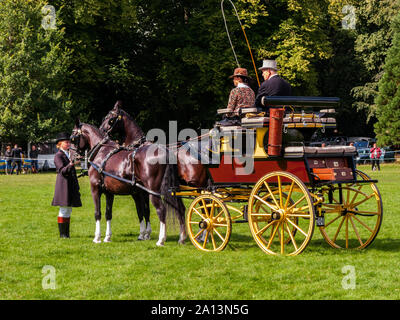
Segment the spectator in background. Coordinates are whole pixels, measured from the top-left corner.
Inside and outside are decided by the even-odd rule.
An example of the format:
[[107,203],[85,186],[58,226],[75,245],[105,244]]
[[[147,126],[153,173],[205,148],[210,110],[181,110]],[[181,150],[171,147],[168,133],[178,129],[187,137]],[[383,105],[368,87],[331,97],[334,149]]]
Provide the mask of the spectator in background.
[[22,163],[21,158],[22,152],[21,148],[18,147],[18,144],[15,144],[14,149],[12,149],[12,153],[13,163],[11,171],[11,174],[13,174],[14,169],[17,165],[17,169],[16,173],[17,175],[22,172],[21,171]]
[[350,142],[349,146],[356,148],[355,149],[355,157],[359,156],[358,155],[358,152],[356,147],[354,146],[354,142]]
[[38,159],[37,161],[38,155],[38,151],[35,145],[32,145],[31,150],[29,154],[29,158],[33,161],[31,162],[32,166],[32,173],[37,173],[38,171]]
[[5,153],[6,166],[6,170],[5,171],[7,175],[10,174],[11,174],[12,162],[12,152],[11,145],[7,145]]
[[380,165],[379,163],[382,152],[380,148],[379,147],[378,148],[376,143],[374,143],[372,148],[370,150],[370,157],[372,164],[372,171],[375,171],[376,169],[377,168],[379,172],[380,170]]

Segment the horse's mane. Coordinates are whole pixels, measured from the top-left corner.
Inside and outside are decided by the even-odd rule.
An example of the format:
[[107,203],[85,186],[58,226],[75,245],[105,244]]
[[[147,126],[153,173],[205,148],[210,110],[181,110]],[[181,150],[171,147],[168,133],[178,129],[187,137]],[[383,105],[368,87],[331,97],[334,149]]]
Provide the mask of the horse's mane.
[[[107,135],[100,130],[100,129],[95,126],[88,123],[83,123],[80,125],[84,126],[82,125],[89,127],[93,133],[99,136],[101,138],[99,139],[104,139],[106,136]],[[116,145],[118,144],[114,141],[110,139],[109,139],[108,143],[111,145]]]
[[129,113],[128,113],[124,110],[120,108],[120,112],[122,112],[124,116],[126,116],[135,126],[137,130],[141,130],[140,131],[143,135],[143,131],[137,123]]

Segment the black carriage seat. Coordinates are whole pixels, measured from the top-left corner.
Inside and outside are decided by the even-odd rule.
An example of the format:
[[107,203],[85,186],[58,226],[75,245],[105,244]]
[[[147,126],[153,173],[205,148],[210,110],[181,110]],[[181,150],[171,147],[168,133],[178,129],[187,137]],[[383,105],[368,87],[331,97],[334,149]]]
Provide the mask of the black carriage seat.
[[319,155],[324,156],[322,155],[333,156],[356,156],[356,148],[353,146],[335,146],[319,147],[297,146],[287,146],[284,151],[284,158],[298,158],[306,156],[308,157],[313,156]]

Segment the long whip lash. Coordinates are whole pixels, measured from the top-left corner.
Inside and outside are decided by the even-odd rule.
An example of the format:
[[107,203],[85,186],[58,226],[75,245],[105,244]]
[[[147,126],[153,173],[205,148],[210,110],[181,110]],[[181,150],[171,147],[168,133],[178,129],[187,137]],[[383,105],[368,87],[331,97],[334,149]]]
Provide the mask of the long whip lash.
[[[253,56],[249,42],[243,25],[242,24],[240,19],[236,8],[234,4],[231,0],[228,0],[231,4],[234,9],[235,14],[243,32],[250,54],[253,65],[255,72],[258,85],[260,87],[260,83],[258,75],[257,70]],[[223,6],[224,0],[222,0],[221,3],[221,10],[228,39],[232,49],[237,65],[240,69],[240,66],[234,47],[232,43],[227,24]]]

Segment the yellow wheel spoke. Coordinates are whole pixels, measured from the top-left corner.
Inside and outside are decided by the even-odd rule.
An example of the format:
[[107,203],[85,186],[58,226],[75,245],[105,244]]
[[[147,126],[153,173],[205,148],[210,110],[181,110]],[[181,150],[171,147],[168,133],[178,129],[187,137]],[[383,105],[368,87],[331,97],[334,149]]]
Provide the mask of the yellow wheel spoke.
[[265,232],[269,227],[275,223],[275,221],[271,221],[270,223],[265,226],[256,233],[257,236],[259,236]]
[[341,217],[341,215],[339,215],[336,217],[328,223],[326,225],[325,223],[325,228],[335,221]]
[[362,185],[360,185],[357,190],[354,190],[353,188],[354,193],[355,193],[352,199],[349,203],[351,205],[353,204],[359,194],[362,194],[361,189],[362,189]]
[[[296,208],[292,209],[292,212],[295,213],[307,212],[309,210],[309,209],[308,205],[306,205],[299,208]],[[305,211],[306,209],[307,211]]]
[[251,216],[262,216],[269,217],[273,214],[269,213],[260,213],[256,212],[258,213],[251,213]]
[[306,198],[306,197],[305,193],[300,199],[296,201],[293,205],[288,208],[288,210],[292,210],[294,208],[302,201]]
[[305,236],[307,237],[308,236],[306,232],[305,232],[297,225],[289,219],[285,220],[287,221],[291,224],[299,231]]
[[285,204],[284,208],[287,209],[287,205],[289,204],[289,201],[291,197],[293,190],[295,182],[293,181],[292,181],[289,191]]
[[282,208],[283,207],[282,198],[282,189],[281,178],[282,177],[278,176],[278,183],[279,199],[280,206],[278,207]]
[[339,225],[335,235],[333,239],[333,242],[336,242],[336,239],[339,233],[343,223],[345,219],[345,216],[343,216],[343,218]]
[[351,216],[349,218],[355,233],[359,241],[361,246],[363,245],[363,243],[358,232],[357,228],[356,228]]
[[196,208],[193,208],[194,212],[195,212],[204,220],[206,220],[206,216],[205,218]]
[[205,238],[203,244],[203,249],[205,249],[208,239],[209,234],[209,230],[207,230]]
[[277,231],[279,227],[279,224],[276,224],[276,228],[274,229],[272,233],[269,241],[267,247],[267,249],[269,249],[271,245]]
[[[267,182],[265,180],[264,184],[266,187],[271,196],[271,197],[276,205],[277,208],[279,208],[279,205],[270,188]],[[261,199],[260,197],[259,201]],[[264,203],[266,203],[265,201]]]
[[213,218],[215,206],[215,200],[212,200],[211,208],[210,217],[211,218]]
[[216,219],[220,217],[224,212],[224,210],[222,210],[218,212],[217,216],[214,217],[214,219]]
[[374,232],[371,228],[362,221],[355,216],[353,216],[354,218],[355,219],[363,226],[367,229],[372,233]]
[[292,243],[295,248],[295,251],[299,250],[298,249],[297,245],[290,229],[288,224],[286,222],[286,225],[287,231],[290,237]]
[[376,195],[373,193],[372,194],[368,196],[364,199],[354,204],[352,204],[352,207],[356,207],[365,202],[374,196]]
[[215,249],[216,251],[216,245],[214,235],[212,231],[211,233],[211,238],[214,251]]
[[198,233],[194,236],[194,240],[195,239],[199,238],[197,237],[200,236],[200,233],[201,235],[204,231],[204,229],[200,229]]
[[214,223],[213,226],[222,227],[228,227],[228,224],[226,224]]
[[214,229],[215,232],[223,242],[225,241],[224,237],[219,233],[217,229]]
[[201,201],[203,205],[206,216],[209,217],[209,214],[206,203],[205,203],[204,199],[201,199]]
[[275,199],[274,197],[274,200],[277,205],[276,207],[270,204],[263,199],[257,195],[254,195],[254,197],[260,201],[272,210],[275,211],[279,209],[279,207]]

